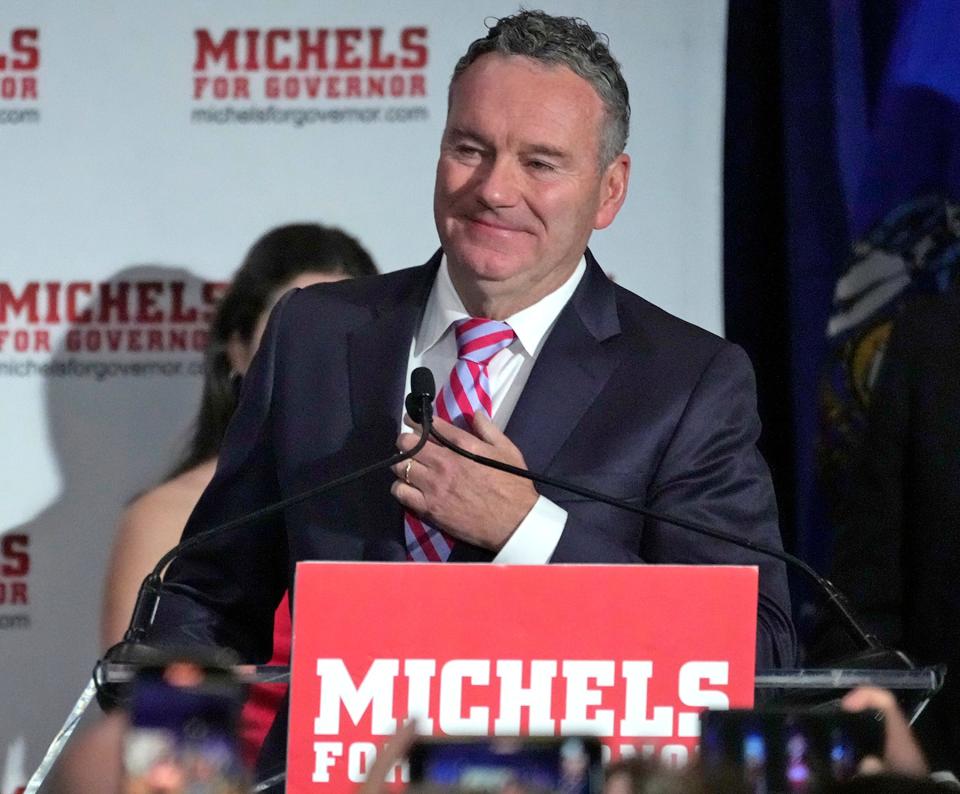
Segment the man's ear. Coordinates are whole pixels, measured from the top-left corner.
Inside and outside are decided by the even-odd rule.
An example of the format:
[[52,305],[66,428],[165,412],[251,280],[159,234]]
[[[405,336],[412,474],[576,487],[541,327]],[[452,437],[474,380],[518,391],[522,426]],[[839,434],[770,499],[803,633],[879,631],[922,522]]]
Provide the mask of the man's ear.
[[598,230],[605,228],[611,224],[625,201],[629,179],[631,163],[629,155],[622,153],[607,166],[601,178],[601,187],[600,202],[595,219],[594,228]]

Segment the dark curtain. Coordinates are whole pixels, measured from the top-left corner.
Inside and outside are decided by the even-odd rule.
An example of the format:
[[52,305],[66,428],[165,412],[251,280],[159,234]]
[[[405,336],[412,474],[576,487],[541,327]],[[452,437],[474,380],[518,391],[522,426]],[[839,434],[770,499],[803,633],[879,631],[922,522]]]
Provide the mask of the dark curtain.
[[[917,293],[944,291],[956,278],[960,250],[954,202],[960,185],[960,3],[947,0],[729,0],[724,168],[724,294],[727,337],[745,347],[756,365],[764,433],[761,446],[772,468],[781,508],[785,546],[824,573],[829,572],[834,535],[831,505],[843,487],[891,324],[904,305]],[[793,576],[795,612],[802,639],[809,634],[818,612],[810,590]]]

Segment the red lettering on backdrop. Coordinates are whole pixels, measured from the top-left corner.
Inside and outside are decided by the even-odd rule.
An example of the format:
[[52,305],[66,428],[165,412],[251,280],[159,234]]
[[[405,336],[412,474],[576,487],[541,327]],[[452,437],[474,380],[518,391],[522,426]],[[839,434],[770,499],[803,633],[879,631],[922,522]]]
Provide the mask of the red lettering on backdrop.
[[163,314],[157,307],[157,296],[164,290],[164,284],[160,282],[140,282],[136,284],[137,304],[136,322],[141,323],[157,323],[163,321]]
[[297,33],[298,47],[299,52],[296,69],[301,70],[312,68],[323,70],[327,69],[328,65],[326,50],[329,33],[328,29],[319,29],[315,30],[299,29]]
[[67,322],[72,324],[79,323],[89,323],[92,319],[92,314],[90,309],[78,310],[78,302],[80,294],[92,295],[93,287],[90,282],[72,282],[67,285],[66,298],[66,318]]
[[[29,282],[18,288],[7,282],[0,282],[0,324],[12,323],[56,325],[62,323],[129,323],[133,321],[153,323],[191,324],[211,321],[215,307],[227,286],[225,282],[204,282],[200,288],[200,303],[194,306],[187,294],[187,283],[183,281],[160,282],[156,281],[134,282],[123,281],[94,283],[87,281],[67,282],[51,281],[47,282]],[[95,295],[96,302],[81,310],[84,302]]]
[[260,37],[260,31],[257,29],[248,29],[244,31],[244,36],[246,41],[247,55],[244,65],[245,69],[250,70],[255,70],[259,69],[258,52],[258,44]]
[[129,303],[130,282],[106,282],[99,285],[99,304],[97,314],[97,322],[102,323],[118,322],[127,324],[130,320],[128,305]]
[[337,53],[335,68],[342,69],[358,69],[362,67],[363,63],[358,53],[357,43],[361,41],[363,34],[363,30],[356,28],[348,28],[335,30],[336,37]]
[[0,53],[0,72],[10,69],[19,72],[31,72],[40,67],[40,48],[38,43],[40,39],[40,31],[36,28],[17,28],[10,32],[10,51],[13,57],[8,59],[6,55]]
[[203,311],[201,319],[205,322],[210,322],[213,318],[216,305],[228,287],[228,282],[204,282],[202,289],[202,300],[205,308]]
[[184,306],[184,297],[185,283],[181,281],[170,282],[171,297],[170,322],[175,323],[193,323],[197,321],[198,311],[196,307],[191,307],[185,311]]
[[401,60],[401,67],[411,69],[426,67],[428,60],[428,49],[426,43],[428,32],[426,27],[410,27],[403,30],[401,36],[401,47],[406,54]]
[[6,577],[24,577],[30,572],[30,556],[28,552],[29,542],[29,536],[25,534],[9,534],[3,536],[0,547],[0,574]]
[[[31,76],[4,76],[0,69],[0,100],[29,100],[38,98],[37,79]],[[0,62],[6,56],[0,55]]]
[[237,59],[237,41],[239,33],[236,29],[226,31],[219,43],[214,41],[209,31],[205,29],[198,29],[194,31],[196,46],[196,55],[193,67],[195,71],[203,71],[210,67],[211,62],[218,63],[223,60],[228,70],[234,71],[238,68]]
[[370,40],[370,51],[369,68],[374,69],[390,69],[394,67],[396,60],[396,56],[390,53],[385,56],[382,54],[384,28],[372,28],[369,30]]
[[266,68],[272,70],[286,70],[290,68],[291,60],[289,54],[278,58],[277,51],[277,41],[288,42],[291,36],[291,31],[286,29],[274,29],[268,31],[266,37]]
[[59,299],[61,287],[61,282],[47,282],[45,286],[47,303],[47,311],[43,322],[51,324],[60,322]]
[[36,323],[38,319],[38,303],[37,299],[39,288],[39,282],[29,282],[20,295],[15,294],[9,283],[0,282],[0,323],[8,323],[8,314],[15,316],[24,315],[27,322]]
[[[39,36],[39,30],[35,28],[20,28],[12,31],[11,38],[11,50],[15,57],[11,59],[11,69],[19,71],[27,71],[36,70],[40,64],[40,52],[38,44]],[[0,69],[4,68],[4,64],[0,64]]]

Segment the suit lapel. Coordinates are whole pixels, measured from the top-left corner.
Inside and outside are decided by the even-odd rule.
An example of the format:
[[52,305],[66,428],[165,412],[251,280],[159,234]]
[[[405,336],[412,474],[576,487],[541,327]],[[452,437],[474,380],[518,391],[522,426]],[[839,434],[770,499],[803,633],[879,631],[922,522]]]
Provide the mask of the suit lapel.
[[602,343],[620,333],[614,286],[587,250],[587,270],[581,283],[559,317],[538,358],[505,431],[507,436],[521,449],[529,469],[543,473],[548,469],[590,405],[594,403],[609,377],[621,361],[617,347]]
[[[368,441],[370,449],[391,450],[398,431],[398,420],[407,385],[405,381],[411,341],[419,324],[439,262],[438,253],[427,265],[411,272],[411,277],[398,288],[389,292],[373,308],[371,321],[353,332],[348,339],[348,360],[350,391],[350,404],[354,425]],[[405,559],[403,540],[402,509],[389,493],[389,482],[392,475],[386,473],[382,485],[365,489],[361,513],[368,545],[364,552],[367,559]]]
[[357,427],[386,424],[396,430],[401,404],[407,389],[405,381],[411,341],[420,321],[439,262],[439,253],[424,267],[411,272],[412,278],[398,290],[383,297],[374,308],[372,321],[351,334],[348,343],[351,409]]

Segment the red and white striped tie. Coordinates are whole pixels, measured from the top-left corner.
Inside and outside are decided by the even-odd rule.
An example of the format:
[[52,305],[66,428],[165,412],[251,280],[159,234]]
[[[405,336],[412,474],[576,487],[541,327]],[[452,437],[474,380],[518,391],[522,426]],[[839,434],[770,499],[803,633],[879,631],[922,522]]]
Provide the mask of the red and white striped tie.
[[[458,359],[447,382],[438,393],[435,404],[435,415],[459,427],[467,430],[476,411],[482,408],[488,416],[492,416],[492,402],[487,368],[490,361],[515,339],[515,333],[506,323],[483,318],[469,318],[455,322],[455,330],[458,349]],[[410,561],[447,561],[455,541],[441,530],[420,519],[409,511],[405,511],[404,527],[407,556]]]

